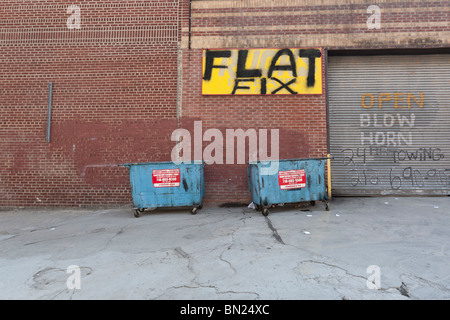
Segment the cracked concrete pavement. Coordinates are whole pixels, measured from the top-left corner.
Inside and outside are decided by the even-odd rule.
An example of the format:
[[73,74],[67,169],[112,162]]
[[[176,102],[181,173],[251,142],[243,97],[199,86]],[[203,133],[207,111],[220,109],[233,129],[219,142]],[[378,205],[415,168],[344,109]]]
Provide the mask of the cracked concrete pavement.
[[[257,211],[243,207],[226,208],[206,207],[193,216],[185,209],[161,209],[146,213],[136,220],[130,208],[86,209],[29,209],[0,211],[0,299],[144,299],[179,300],[260,300],[345,299],[450,299],[450,202],[448,197],[382,197],[376,198],[335,198],[331,203],[331,211],[325,211],[320,201],[314,206],[288,206],[273,208],[267,218]],[[79,288],[73,287],[75,276],[79,278]],[[70,266],[78,267],[78,274],[71,271]]]

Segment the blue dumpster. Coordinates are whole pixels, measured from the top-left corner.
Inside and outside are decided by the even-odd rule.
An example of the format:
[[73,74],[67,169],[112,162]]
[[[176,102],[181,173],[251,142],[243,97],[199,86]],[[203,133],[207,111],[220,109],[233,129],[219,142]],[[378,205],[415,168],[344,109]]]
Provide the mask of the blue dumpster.
[[205,190],[204,185],[204,163],[196,164],[198,163],[182,163],[178,165],[171,162],[150,162],[146,163],[137,163],[123,164],[129,171],[132,196],[135,210],[135,217],[139,217],[141,212],[148,208],[171,207],[191,207],[191,213],[195,214],[197,209],[201,209]]
[[313,205],[316,200],[324,202],[326,210],[329,210],[328,196],[325,183],[325,165],[328,158],[311,158],[309,159],[287,159],[279,160],[278,171],[269,175],[263,174],[263,169],[270,167],[270,164],[261,162],[249,163],[248,168],[249,189],[251,193],[253,202],[262,212],[265,216],[269,214],[268,208],[273,205],[291,203],[309,202]]

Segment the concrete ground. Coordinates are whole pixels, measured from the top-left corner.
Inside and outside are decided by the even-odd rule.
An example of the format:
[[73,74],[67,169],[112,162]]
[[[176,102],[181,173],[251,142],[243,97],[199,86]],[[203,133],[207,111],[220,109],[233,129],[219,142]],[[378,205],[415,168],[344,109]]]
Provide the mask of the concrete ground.
[[244,207],[227,208],[207,207],[192,216],[187,209],[162,209],[142,214],[140,218],[134,218],[132,208],[119,208],[98,210],[76,209],[25,209],[0,212],[0,299],[140,299],[177,300],[236,300],[371,299],[450,299],[450,197],[422,197],[406,198],[382,197],[376,198],[335,198],[331,203],[331,211],[325,211],[323,204],[319,202],[314,206],[288,206],[273,208],[267,218],[257,211]]

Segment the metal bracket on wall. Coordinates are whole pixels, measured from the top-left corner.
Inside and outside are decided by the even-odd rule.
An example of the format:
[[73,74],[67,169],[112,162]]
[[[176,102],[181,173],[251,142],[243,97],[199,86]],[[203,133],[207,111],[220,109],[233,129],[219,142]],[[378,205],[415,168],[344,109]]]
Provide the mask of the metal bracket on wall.
[[48,108],[47,123],[47,127],[46,140],[49,144],[50,140],[50,136],[51,122],[51,116],[52,102],[52,98],[53,84],[51,81],[49,84],[48,104]]

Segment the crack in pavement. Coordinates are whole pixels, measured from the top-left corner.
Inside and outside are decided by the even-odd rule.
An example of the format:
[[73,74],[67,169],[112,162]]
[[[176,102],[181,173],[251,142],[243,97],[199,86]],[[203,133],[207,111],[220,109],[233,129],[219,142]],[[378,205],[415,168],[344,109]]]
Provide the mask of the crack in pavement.
[[[38,244],[45,242],[49,242],[61,240],[78,238],[88,234],[104,232],[108,233],[107,229],[103,228],[98,228],[96,229],[87,231],[75,234],[68,236],[62,235],[64,236],[59,236],[54,238],[50,238],[32,242],[28,242],[23,245],[24,246],[28,246]],[[103,249],[107,249],[106,248],[115,237],[123,233],[124,229],[129,226],[128,225],[123,227],[112,236],[105,244],[105,245]],[[40,229],[34,229],[28,232],[51,230],[53,228],[57,228],[57,226],[52,227]],[[4,240],[8,240],[24,234],[26,233],[20,233]],[[9,250],[8,251],[4,251],[4,252],[8,252]]]
[[197,280],[197,274],[193,268],[191,258],[191,256],[180,247],[176,247],[174,250],[177,255],[185,259],[187,259],[188,265],[187,263],[187,268],[193,275],[193,279],[190,281],[193,283],[200,285]]
[[[188,260],[187,269],[193,274],[193,278],[191,281],[192,285],[173,286],[170,288],[213,288],[217,294],[225,294],[228,292],[221,293],[215,286],[209,285],[203,285],[199,282],[197,278],[197,274],[193,268],[191,255],[185,251],[181,247],[177,247],[173,249],[176,254],[180,257]],[[223,255],[229,250],[231,249],[235,242],[235,233],[241,227],[237,227],[231,231],[228,235],[231,239],[231,243],[225,245],[223,250],[222,250],[217,258],[227,264],[234,274],[237,274],[237,272],[230,261],[226,260]],[[240,220],[244,226],[247,219],[251,218],[250,216],[246,216],[240,219]],[[258,296],[260,296],[257,293],[251,293]],[[216,251],[216,248],[213,248],[212,251]],[[250,293],[252,292],[241,292],[244,293]],[[228,291],[231,293],[233,291]]]
[[224,291],[218,291],[216,287],[216,290],[218,295],[222,294],[226,294],[230,293],[235,294],[250,294],[255,295],[258,300],[260,299],[260,295],[259,294],[255,292],[245,291],[230,291],[232,290]]
[[337,265],[332,264],[321,261],[314,260],[310,259],[307,260],[304,260],[299,262],[299,264],[307,263],[311,263],[324,265],[332,268],[336,268],[343,271],[344,272],[348,275],[354,277],[360,278],[366,280],[368,279],[364,276],[353,274],[349,272],[344,268]]
[[181,247],[177,247],[173,250],[177,253],[182,257],[188,259],[190,258],[189,254],[184,251]]
[[[411,279],[409,279],[412,284],[408,285],[408,288],[405,281],[402,281],[402,285],[399,287],[393,287],[398,290],[399,290],[401,294],[408,297],[414,299],[418,299],[412,295],[410,291],[413,290],[415,285],[419,287],[424,287],[424,285],[429,286],[427,287],[433,288],[442,292],[446,292],[450,293],[450,288],[449,288],[442,284],[431,281],[415,275],[407,274],[403,274],[399,277],[403,280],[406,277]],[[418,279],[418,282],[414,281]],[[409,286],[412,289],[408,289]]]
[[[229,235],[231,238],[231,244],[225,246],[225,249],[220,253],[219,258],[222,261],[228,264],[230,268],[233,272],[235,274],[237,273],[236,269],[232,266],[231,262],[230,262],[224,258],[223,257],[223,256],[226,251],[231,249],[235,242],[235,238],[234,236],[236,232],[240,227],[239,226],[235,228],[237,229],[232,230],[232,231]],[[251,216],[246,216],[244,209],[242,213],[245,216],[239,219],[243,224],[245,227],[246,223],[246,220],[251,218]]]
[[266,216],[265,215],[265,220],[269,228],[272,231],[273,235],[278,242],[284,245],[286,245],[285,244],[282,239],[280,235],[279,235],[277,230],[273,225],[270,219]]
[[[184,288],[191,289],[203,289],[201,288],[213,289],[215,290],[217,295],[232,294],[251,294],[256,296],[256,299],[260,299],[260,295],[256,292],[246,291],[232,291],[234,290],[220,291],[216,286],[210,285],[202,285],[194,286],[186,285],[183,285],[179,286],[173,286],[167,289],[180,289]],[[160,294],[156,299],[157,299],[164,294]]]
[[[67,299],[71,300],[78,289],[69,289],[67,280],[68,282],[69,277],[67,274],[67,269],[55,267],[46,267],[35,272],[26,282],[31,289],[39,291],[43,290],[48,292],[38,298],[40,299],[48,299],[53,300],[59,298],[60,295],[64,295],[61,299]],[[92,274],[93,270],[91,267],[83,266],[79,266],[80,274],[79,276],[84,278]],[[58,290],[53,290],[62,285],[63,288]]]
[[[223,250],[219,257],[220,260],[228,264],[230,268],[233,272],[235,274],[237,273],[236,270],[229,261],[223,258],[223,255],[226,251],[224,250]],[[227,250],[229,249],[229,246],[227,246],[228,249]]]
[[[68,289],[63,289],[59,291],[55,294],[55,295],[48,299],[50,300],[54,300],[60,295],[64,293],[68,293],[66,292],[70,290]],[[63,299],[72,300],[74,295],[76,291],[76,289],[72,289],[68,298],[61,298]],[[42,299],[46,299],[46,296],[44,296],[40,298]]]
[[402,295],[407,297],[410,298],[410,296],[405,283],[403,281],[401,285],[401,286],[396,288]]
[[[122,227],[117,231],[114,234],[111,238],[106,241],[104,245],[102,250],[104,250],[109,247],[109,246],[116,237],[124,233],[124,230],[130,225],[128,224]],[[106,232],[109,233],[111,232]]]
[[[349,272],[344,268],[337,265],[315,260],[310,259],[308,260],[302,260],[299,264],[307,263],[311,263],[324,265],[332,268],[336,268],[343,271],[347,275],[353,277],[360,278],[366,281],[369,280],[364,276],[354,274]],[[386,292],[394,289],[398,291],[401,295],[411,299],[414,299],[409,291],[408,286],[404,281],[401,281],[401,286],[381,287],[377,289],[380,291]],[[415,277],[420,280],[425,282],[430,285],[436,287],[441,290],[444,289],[441,285],[432,282],[418,277]],[[449,289],[444,288],[447,290]],[[318,281],[318,279],[315,280]]]

